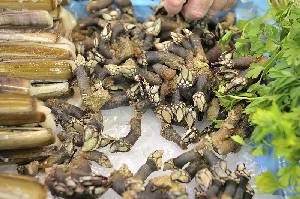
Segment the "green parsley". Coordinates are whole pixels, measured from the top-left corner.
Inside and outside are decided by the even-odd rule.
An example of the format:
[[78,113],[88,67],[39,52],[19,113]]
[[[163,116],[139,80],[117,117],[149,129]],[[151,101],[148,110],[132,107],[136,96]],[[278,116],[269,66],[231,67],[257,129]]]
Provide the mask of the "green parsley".
[[[263,64],[252,64],[246,76],[248,78],[257,79],[256,83],[250,86],[246,92],[242,92],[231,95],[222,95],[222,87],[217,94],[222,105],[228,109],[231,109],[233,105],[242,100],[247,101],[248,105],[245,111],[249,116],[251,123],[255,128],[249,141],[257,146],[253,151],[254,155],[266,154],[266,147],[273,147],[275,157],[282,157],[288,162],[288,166],[280,169],[278,173],[274,175],[269,172],[265,172],[255,180],[258,188],[262,191],[271,193],[282,188],[286,189],[298,196],[300,195],[300,12],[299,1],[275,1],[270,0],[271,5],[269,11],[262,17],[247,21],[241,21],[238,25],[242,33],[241,38],[236,43],[236,52],[235,56],[246,56],[251,55],[259,57],[268,56],[267,61]],[[238,142],[244,142],[239,137],[232,138]],[[228,35],[224,40],[228,40]],[[271,140],[267,138],[271,135]]]

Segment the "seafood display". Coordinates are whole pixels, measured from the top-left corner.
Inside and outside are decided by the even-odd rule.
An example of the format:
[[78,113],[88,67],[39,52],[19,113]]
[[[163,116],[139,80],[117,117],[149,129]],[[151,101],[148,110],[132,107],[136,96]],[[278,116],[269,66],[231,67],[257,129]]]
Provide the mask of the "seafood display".
[[[229,170],[226,163],[220,156],[238,151],[241,146],[230,137],[237,136],[246,139],[251,131],[247,116],[243,112],[246,102],[241,102],[228,111],[221,106],[216,93],[221,89],[227,94],[245,89],[254,81],[244,76],[251,63],[265,61],[260,58],[253,57],[233,58],[234,41],[241,33],[234,25],[235,21],[233,13],[228,13],[225,18],[218,20],[208,17],[192,22],[187,22],[180,16],[169,17],[161,4],[155,8],[155,12],[146,22],[138,22],[128,1],[116,1],[122,6],[117,8],[111,0],[97,0],[89,2],[86,9],[90,13],[88,17],[80,19],[70,35],[59,13],[63,2],[52,0],[31,1],[3,0],[0,4],[0,149],[0,165],[16,164],[19,175],[0,174],[0,198],[46,198],[48,188],[52,195],[67,198],[98,198],[110,188],[125,199],[142,198],[189,198],[185,183],[196,180],[195,197],[203,199],[218,198],[251,199],[254,194],[249,182],[250,175],[244,164],[238,165],[234,171]],[[127,153],[136,144],[143,132],[142,117],[147,110],[152,110],[161,122],[161,136],[187,152],[163,163],[163,151],[159,149],[151,153],[144,164],[133,174],[126,164],[116,170],[107,155],[98,149],[109,147],[109,153]],[[123,137],[114,137],[103,133],[104,128],[102,111],[117,108],[123,106],[132,106],[133,116],[129,122],[130,128],[128,134]],[[101,167],[114,169],[109,176],[92,173],[91,162]],[[153,173],[160,170],[171,170],[171,175],[147,178]],[[68,101],[76,95],[80,95],[79,104],[74,105]],[[177,133],[174,126],[182,126],[185,130],[183,135]],[[35,181],[35,177],[44,174],[45,178],[42,182]],[[225,42],[221,42],[228,32],[232,36]],[[52,120],[55,125],[50,128],[46,121]],[[32,188],[36,191],[33,197]],[[205,127],[200,129],[199,124]]]

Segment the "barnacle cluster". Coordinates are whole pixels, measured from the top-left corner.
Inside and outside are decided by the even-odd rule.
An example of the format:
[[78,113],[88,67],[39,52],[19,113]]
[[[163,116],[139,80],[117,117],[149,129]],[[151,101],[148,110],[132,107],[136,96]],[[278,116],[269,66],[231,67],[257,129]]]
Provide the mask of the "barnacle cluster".
[[[224,19],[218,20],[207,18],[188,23],[181,16],[169,17],[161,6],[155,7],[155,13],[145,22],[138,22],[128,1],[120,1],[123,7],[116,8],[111,0],[100,0],[90,1],[86,8],[91,15],[79,21],[70,35],[58,14],[61,2],[54,0],[42,0],[37,4],[25,2],[20,8],[19,1],[14,9],[0,2],[0,41],[0,76],[0,125],[7,126],[0,129],[0,164],[14,163],[18,165],[18,173],[35,176],[41,170],[47,171],[45,182],[52,194],[66,198],[98,198],[110,188],[125,198],[189,198],[186,189],[182,183],[188,183],[195,177],[198,184],[196,198],[252,198],[253,192],[249,184],[249,174],[244,165],[239,165],[235,171],[229,171],[226,164],[217,154],[224,155],[237,150],[241,147],[230,138],[235,134],[246,138],[248,127],[247,118],[243,113],[244,103],[239,103],[230,112],[222,108],[215,94],[221,88],[227,93],[241,90],[248,86],[250,80],[245,77],[245,73],[250,64],[260,60],[253,57],[237,58],[232,57],[234,39],[239,36],[239,32],[234,26],[234,15],[230,12]],[[158,150],[152,153],[136,173],[132,173],[126,165],[113,172],[107,177],[93,174],[89,161],[93,161],[103,167],[109,168],[113,167],[106,155],[97,149],[110,145],[110,153],[130,151],[142,134],[141,117],[147,109],[153,110],[162,123],[161,136],[184,149],[195,143],[193,149],[164,163],[162,161],[163,151]],[[135,110],[130,123],[130,132],[124,137],[112,137],[103,134],[103,119],[101,111],[129,105]],[[6,180],[13,190],[13,179],[39,187],[38,183],[29,179],[10,175]],[[172,175],[153,178],[145,185],[146,180],[150,174],[161,169],[172,170]],[[54,117],[57,128],[50,129],[43,121],[48,119],[50,110]],[[228,31],[232,32],[232,38],[225,46],[218,42]],[[82,103],[76,106],[68,101],[73,95],[79,94]],[[184,126],[186,131],[182,136],[174,129],[174,125]],[[224,120],[220,127],[215,126],[214,120]],[[198,129],[199,124],[206,124],[204,129]],[[30,190],[23,190],[32,198]],[[44,187],[36,188],[42,192]],[[56,135],[51,131],[60,131]]]

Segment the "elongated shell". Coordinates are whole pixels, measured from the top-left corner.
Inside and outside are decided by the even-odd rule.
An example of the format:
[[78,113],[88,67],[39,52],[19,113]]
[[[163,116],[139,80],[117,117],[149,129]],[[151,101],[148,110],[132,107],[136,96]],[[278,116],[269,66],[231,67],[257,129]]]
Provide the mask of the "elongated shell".
[[54,140],[54,135],[51,130],[43,128],[4,128],[0,129],[0,150],[21,149],[40,147],[49,145],[53,143],[55,139]]
[[50,11],[55,9],[58,5],[58,0],[1,0],[0,3],[0,8],[5,9],[19,10],[23,9],[34,10],[46,10]]
[[74,62],[70,61],[66,61],[44,60],[27,60],[25,61],[19,60],[15,61],[8,61],[0,62],[0,75],[4,75],[8,76],[13,77],[23,78],[31,80],[67,80],[72,78],[72,68],[74,64]]
[[47,188],[43,185],[37,182],[35,178],[25,176],[21,176],[9,174],[0,174],[0,198],[3,199],[46,199],[47,197]]
[[75,59],[75,52],[73,47],[66,44],[44,44],[29,42],[0,42],[0,57],[4,60],[26,59],[49,59],[62,60]]
[[31,42],[49,44],[65,44],[69,45],[72,50],[75,51],[75,47],[73,43],[67,39],[56,34],[48,32],[38,32],[30,33],[32,32],[26,33],[20,33],[16,31],[12,30],[4,30],[0,32],[0,42],[9,42],[7,41],[16,42]]
[[42,99],[58,97],[64,96],[70,94],[69,82],[54,82],[49,84],[48,83],[44,84],[43,83],[37,84],[32,84],[35,85],[31,87],[30,90],[30,94],[40,99]]
[[13,150],[3,150],[5,151],[0,150],[0,165],[15,164],[27,164],[33,161],[42,161],[48,158],[48,157],[59,153],[59,149],[56,145],[52,145],[29,149],[23,150],[25,149]]
[[38,112],[37,109],[37,101],[33,98],[27,95],[13,94],[0,94],[0,125],[17,125],[35,123],[43,122],[45,120],[45,116],[44,113]]
[[5,76],[0,76],[0,93],[7,93],[24,94],[29,94],[30,82],[31,81],[19,78],[13,78]]
[[14,28],[12,29],[19,28],[51,28],[53,25],[53,19],[47,11],[41,10],[24,10],[16,11],[8,10],[10,11],[5,11],[0,13],[0,27],[3,28]]

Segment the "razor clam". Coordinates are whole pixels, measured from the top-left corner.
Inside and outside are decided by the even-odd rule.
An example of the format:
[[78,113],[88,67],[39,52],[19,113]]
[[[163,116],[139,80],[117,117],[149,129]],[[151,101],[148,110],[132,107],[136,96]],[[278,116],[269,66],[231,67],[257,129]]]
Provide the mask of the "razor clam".
[[17,125],[35,123],[43,122],[45,119],[45,114],[43,113],[38,111],[38,109],[37,100],[28,95],[14,94],[7,93],[3,93],[1,94],[0,95],[0,125]]
[[3,9],[22,10],[20,9],[33,10],[44,10],[51,11],[55,9],[60,4],[61,0],[1,0],[0,4],[0,8]]
[[54,143],[54,135],[50,129],[40,128],[24,128],[18,127],[20,128],[14,127],[16,128],[1,128],[0,131],[0,150],[21,149],[33,148],[38,147],[46,146],[51,144]]
[[7,93],[24,94],[29,94],[30,86],[30,81],[25,79],[19,78],[13,78],[5,76],[0,76],[0,93]]
[[67,60],[72,60],[76,57],[75,56],[74,46],[68,45],[70,44],[58,43],[46,43],[46,44],[31,42],[19,42],[9,41],[7,42],[0,42],[0,58],[3,60],[27,59],[44,59]]
[[64,44],[69,45],[70,49],[72,49],[72,51],[75,51],[75,47],[73,43],[67,39],[56,34],[49,32],[36,32],[20,33],[16,31],[12,30],[5,30],[4,28],[4,30],[0,32],[0,42],[9,42],[7,41],[14,42],[31,42],[49,44]]
[[40,99],[46,99],[48,98],[68,96],[72,93],[68,82],[53,82],[55,81],[49,82],[41,82],[33,81],[31,84],[30,90],[30,94]]
[[44,80],[53,81],[64,81],[68,80],[72,78],[72,69],[74,66],[74,61],[58,60],[46,60],[42,59],[40,60],[20,60],[8,61],[4,61],[0,63],[0,75],[6,75],[12,77],[24,78],[31,80],[39,80],[46,81]]
[[32,81],[22,78],[16,78],[4,76],[0,76],[0,92],[3,93],[23,94],[28,95],[34,96],[40,99],[42,99],[52,97],[59,97],[67,95],[71,93],[68,82],[44,82]]
[[26,198],[35,199],[45,199],[47,198],[47,194],[48,192],[46,186],[43,185],[39,183],[36,179],[31,177],[18,175],[8,174],[0,174],[0,198],[3,199],[28,199]]
[[50,14],[46,11],[42,10],[20,10],[18,11],[8,10],[0,13],[0,27],[3,28],[19,29],[20,28],[39,28],[37,29],[44,28],[49,28],[53,27],[53,19]]

